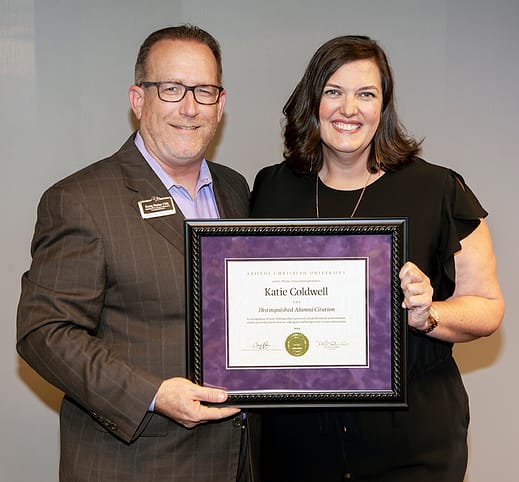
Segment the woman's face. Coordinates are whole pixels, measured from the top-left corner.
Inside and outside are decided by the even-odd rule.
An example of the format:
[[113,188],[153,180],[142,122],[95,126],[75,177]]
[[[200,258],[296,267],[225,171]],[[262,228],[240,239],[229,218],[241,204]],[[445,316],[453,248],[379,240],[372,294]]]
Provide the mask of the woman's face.
[[333,158],[344,159],[356,159],[361,158],[367,162],[371,142],[379,125],[382,107],[382,91],[381,76],[377,65],[373,59],[365,59],[344,64],[330,77],[324,87],[321,98],[319,110],[320,132],[323,145],[323,155],[325,161]]

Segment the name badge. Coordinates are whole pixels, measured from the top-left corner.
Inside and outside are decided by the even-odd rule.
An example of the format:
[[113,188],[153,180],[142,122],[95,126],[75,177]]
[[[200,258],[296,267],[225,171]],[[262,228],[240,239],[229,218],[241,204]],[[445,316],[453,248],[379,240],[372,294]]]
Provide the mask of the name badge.
[[155,197],[150,198],[152,199],[139,201],[138,203],[142,219],[147,219],[175,214],[176,210],[173,201],[172,197],[165,197],[163,198]]

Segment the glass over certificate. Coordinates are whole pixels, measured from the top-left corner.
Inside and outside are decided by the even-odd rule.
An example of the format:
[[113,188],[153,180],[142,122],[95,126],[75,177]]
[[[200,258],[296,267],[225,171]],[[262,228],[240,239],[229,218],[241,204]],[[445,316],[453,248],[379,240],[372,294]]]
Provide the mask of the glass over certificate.
[[367,275],[368,263],[366,258],[278,258],[274,259],[226,259],[226,303],[231,309],[227,314],[228,364],[229,368],[250,367],[282,367],[367,366]]
[[228,404],[243,406],[275,406],[328,405],[381,406],[406,404],[405,356],[406,338],[406,320],[401,304],[398,272],[406,257],[406,219],[356,219],[352,220],[186,220],[186,258],[188,322],[188,377],[198,384],[224,388],[229,394]]

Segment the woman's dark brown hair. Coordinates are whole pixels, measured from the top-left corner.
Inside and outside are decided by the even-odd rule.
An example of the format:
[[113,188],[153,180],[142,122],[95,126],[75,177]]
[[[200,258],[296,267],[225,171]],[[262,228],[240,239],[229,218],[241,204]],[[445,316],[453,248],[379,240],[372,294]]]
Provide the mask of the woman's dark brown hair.
[[283,133],[285,142],[284,157],[292,170],[300,174],[317,172],[321,169],[323,160],[319,120],[319,108],[323,90],[330,77],[344,64],[363,59],[374,59],[379,69],[382,81],[382,109],[380,122],[373,139],[367,166],[369,172],[375,172],[379,169],[386,171],[394,171],[407,162],[421,151],[421,143],[408,135],[399,120],[395,109],[393,76],[387,57],[377,42],[366,36],[341,36],[330,40],[321,46],[312,57],[302,78],[289,98],[283,109],[285,120]]

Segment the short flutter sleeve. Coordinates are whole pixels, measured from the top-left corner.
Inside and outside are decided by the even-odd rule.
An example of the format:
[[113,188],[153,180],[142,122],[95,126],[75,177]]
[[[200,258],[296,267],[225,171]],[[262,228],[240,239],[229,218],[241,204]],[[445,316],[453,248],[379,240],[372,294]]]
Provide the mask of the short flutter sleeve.
[[486,217],[488,213],[482,206],[474,194],[465,182],[462,176],[452,170],[449,170],[448,183],[446,187],[443,202],[443,207],[441,233],[441,244],[442,248],[440,261],[443,267],[443,275],[447,278],[449,286],[448,292],[443,295],[450,295],[454,287],[455,277],[454,254],[461,249],[460,241],[462,240],[475,230],[480,223],[480,219]]

